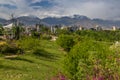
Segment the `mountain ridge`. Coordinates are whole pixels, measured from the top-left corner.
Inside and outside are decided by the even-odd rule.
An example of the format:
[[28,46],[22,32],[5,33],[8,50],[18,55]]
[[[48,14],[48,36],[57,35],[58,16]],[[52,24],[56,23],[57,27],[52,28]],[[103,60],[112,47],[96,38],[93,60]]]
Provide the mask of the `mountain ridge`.
[[[58,25],[62,25],[69,26],[78,25],[84,27],[90,28],[96,26],[94,25],[98,25],[102,27],[111,27],[113,26],[120,27],[120,22],[119,20],[113,21],[115,20],[105,20],[97,18],[93,19],[88,18],[90,17],[78,15],[73,15],[73,17],[68,16],[58,17],[60,18],[56,17],[48,17],[41,19],[37,17],[33,16],[35,17],[31,16],[21,16],[14,19],[16,19],[20,22],[27,26],[28,26],[32,25],[33,27],[33,25],[41,23],[48,26]],[[10,23],[12,22],[11,18],[10,20],[7,20],[0,18],[0,24],[5,24]]]

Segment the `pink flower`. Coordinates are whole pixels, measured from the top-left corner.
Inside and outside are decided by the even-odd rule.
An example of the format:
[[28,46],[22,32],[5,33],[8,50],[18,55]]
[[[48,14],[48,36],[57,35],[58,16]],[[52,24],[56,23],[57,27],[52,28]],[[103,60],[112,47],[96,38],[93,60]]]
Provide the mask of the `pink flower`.
[[60,75],[60,80],[65,80],[65,76],[64,75]]

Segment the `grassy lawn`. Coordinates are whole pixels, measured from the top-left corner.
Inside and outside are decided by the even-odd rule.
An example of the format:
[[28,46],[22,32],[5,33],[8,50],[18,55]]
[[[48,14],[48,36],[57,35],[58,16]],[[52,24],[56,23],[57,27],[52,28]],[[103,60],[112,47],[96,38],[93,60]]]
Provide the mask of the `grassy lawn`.
[[54,42],[43,40],[40,41],[42,49],[38,51],[39,55],[36,55],[31,53],[27,53],[23,55],[19,55],[19,56],[14,58],[6,59],[4,57],[0,57],[0,80],[50,80],[51,77],[55,76],[56,73],[60,71],[61,66],[60,61],[64,55],[65,52],[61,50],[59,46]]

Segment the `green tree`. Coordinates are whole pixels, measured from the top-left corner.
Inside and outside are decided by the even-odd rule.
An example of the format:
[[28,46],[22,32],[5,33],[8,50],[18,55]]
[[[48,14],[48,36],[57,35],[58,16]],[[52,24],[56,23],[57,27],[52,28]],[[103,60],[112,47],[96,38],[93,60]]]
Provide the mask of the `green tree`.
[[17,40],[20,39],[21,35],[22,32],[23,34],[24,30],[21,26],[13,26],[12,29],[12,35],[15,37],[13,38]]
[[67,35],[72,33],[68,30],[64,29],[57,29],[56,32],[57,35],[61,35],[64,34]]
[[2,35],[4,31],[4,29],[2,25],[0,23],[0,35]]
[[74,44],[74,40],[72,36],[68,35],[60,35],[57,40],[58,45],[59,45],[63,48],[64,48],[65,51],[69,52],[71,48],[72,48]]

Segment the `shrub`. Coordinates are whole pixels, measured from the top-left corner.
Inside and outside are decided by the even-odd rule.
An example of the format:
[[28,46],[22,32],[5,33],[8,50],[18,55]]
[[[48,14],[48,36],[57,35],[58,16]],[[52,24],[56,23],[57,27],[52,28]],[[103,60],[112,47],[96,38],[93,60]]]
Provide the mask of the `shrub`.
[[119,69],[119,65],[118,61],[115,60],[119,60],[118,56],[119,55],[115,56],[114,52],[113,52],[109,50],[109,46],[108,46],[105,44],[93,41],[91,40],[87,40],[89,41],[85,41],[78,44],[74,46],[71,50],[69,54],[68,53],[64,60],[64,66],[63,66],[65,73],[71,78],[69,79],[76,80],[118,80],[120,79],[119,72],[120,72]]
[[57,40],[57,44],[61,46],[63,49],[64,47],[64,50],[69,52],[71,48],[72,48],[74,44],[74,40],[72,36],[68,35],[60,35]]
[[66,35],[70,35],[72,33],[68,30],[64,29],[57,29],[56,32],[57,35],[62,35],[62,34]]
[[102,31],[95,31],[85,30],[83,31],[76,31],[75,33],[79,35],[84,37],[85,36],[93,39],[97,41],[111,41],[109,42],[119,41],[120,39],[120,31],[110,31],[108,30],[104,31],[106,30]]
[[43,34],[41,38],[45,40],[49,40],[53,38],[49,35],[45,34],[44,35]]
[[0,53],[5,54],[14,54],[23,53],[22,49],[19,48],[19,47],[11,45],[12,44],[3,44],[5,45],[1,45],[0,48]]
[[31,50],[29,51],[36,49],[38,47],[40,47],[40,40],[38,39],[33,38],[29,37],[25,38],[24,38],[18,41],[17,43],[19,47],[26,51],[27,50]]
[[39,39],[41,35],[40,33],[36,32],[32,32],[32,37],[34,38],[38,38]]

